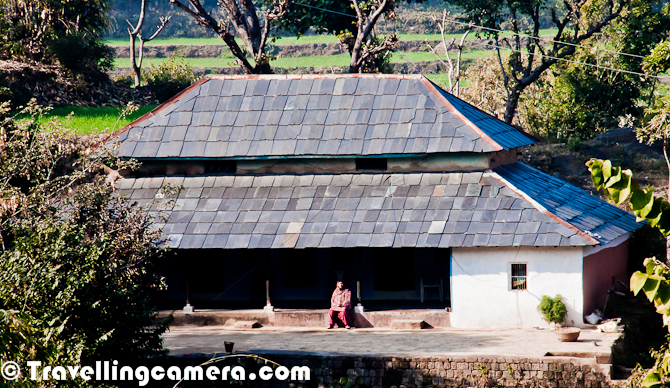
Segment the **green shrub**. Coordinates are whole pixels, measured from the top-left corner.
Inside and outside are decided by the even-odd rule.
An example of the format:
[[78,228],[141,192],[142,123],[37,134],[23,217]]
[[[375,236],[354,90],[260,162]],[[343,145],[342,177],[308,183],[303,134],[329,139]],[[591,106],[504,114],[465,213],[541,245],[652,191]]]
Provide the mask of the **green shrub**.
[[11,91],[10,89],[6,87],[0,86],[0,103],[7,101],[11,101],[13,96]]
[[109,10],[112,0],[76,0],[60,1],[38,0],[12,1],[0,0],[0,58],[13,60],[25,63],[37,63],[49,65],[59,65],[76,74],[89,73],[93,75],[102,71],[111,69],[113,58],[113,51],[104,44],[103,38],[110,23]]
[[574,135],[576,136],[571,136],[568,138],[567,145],[568,149],[575,152],[580,150],[582,145],[581,139],[579,135]]
[[172,56],[166,61],[153,65],[143,73],[143,78],[152,91],[154,95],[161,103],[166,101],[192,84],[195,80],[191,66],[182,58]]
[[104,71],[113,69],[114,51],[98,39],[83,32],[71,32],[57,35],[55,38],[48,41],[48,45],[47,52],[55,58],[60,64],[64,68],[71,71],[76,74],[81,74],[88,70],[100,70]]
[[567,313],[567,309],[562,299],[562,295],[558,295],[554,298],[544,295],[541,300],[538,309],[542,314],[544,319],[548,322],[563,323],[564,320]]
[[135,86],[134,85],[134,81],[131,73],[128,74],[116,77],[113,78],[113,81],[124,86],[131,87]]

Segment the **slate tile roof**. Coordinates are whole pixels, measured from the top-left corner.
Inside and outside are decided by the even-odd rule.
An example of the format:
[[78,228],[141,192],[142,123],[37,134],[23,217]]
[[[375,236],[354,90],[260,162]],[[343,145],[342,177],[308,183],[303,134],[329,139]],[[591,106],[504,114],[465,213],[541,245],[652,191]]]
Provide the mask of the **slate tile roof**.
[[117,181],[119,192],[147,206],[154,200],[161,186],[169,183],[185,186],[170,208],[165,208],[167,199],[161,200],[162,205],[153,204],[152,211],[165,215],[164,233],[170,237],[172,246],[182,248],[278,248],[335,247],[424,247],[579,246],[605,244],[641,226],[633,216],[583,191],[520,163],[485,172],[451,173],[424,173],[234,176],[127,178]]
[[497,174],[533,200],[539,205],[580,230],[600,243],[605,244],[624,234],[639,228],[642,224],[636,223],[633,215],[607,203],[588,193],[556,178],[543,173],[523,163],[518,163],[499,167],[495,170]]
[[111,137],[112,142],[120,142],[119,156],[141,158],[229,158],[345,155],[420,154],[444,152],[488,152],[525,146],[534,142],[512,127],[448,94],[421,75],[280,75],[254,76],[219,76],[209,75],[152,112],[135,121]]

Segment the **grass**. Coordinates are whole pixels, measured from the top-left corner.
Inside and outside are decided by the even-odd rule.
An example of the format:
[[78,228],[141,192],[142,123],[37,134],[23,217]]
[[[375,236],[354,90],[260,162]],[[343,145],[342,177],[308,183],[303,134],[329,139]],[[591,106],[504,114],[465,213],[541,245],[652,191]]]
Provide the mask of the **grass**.
[[[148,46],[153,45],[222,45],[223,41],[219,38],[157,38],[145,44]],[[278,45],[291,44],[332,43],[337,43],[337,38],[332,35],[308,35],[300,37],[285,37],[277,38],[272,44]],[[436,40],[441,40],[440,34],[397,34],[400,41],[422,41],[426,39],[433,41]],[[109,39],[105,42],[111,46],[129,46],[129,38],[117,39]],[[556,29],[544,29],[540,31],[540,35],[550,35],[555,33]],[[445,39],[450,40],[453,38],[461,39],[462,34],[447,34]],[[476,35],[472,33],[468,35],[467,39],[477,39]],[[511,33],[503,33],[502,36],[511,36]],[[238,40],[238,45],[242,42]]]
[[[340,55],[318,56],[282,57],[270,62],[273,67],[287,68],[300,67],[311,67],[348,66],[350,59],[349,54],[338,54]],[[185,61],[194,67],[214,67],[237,66],[232,56],[223,55],[216,58],[184,58]],[[427,61],[436,61],[435,55],[429,52],[398,52],[393,54],[392,63],[397,63]],[[462,58],[465,59],[474,59],[484,57],[490,55],[492,51],[484,50],[474,50],[470,52],[464,52]],[[143,65],[144,69],[167,60],[166,58],[144,58]],[[129,67],[129,58],[115,58],[115,67]]]
[[[157,105],[141,106],[138,111],[120,119],[119,118],[123,108],[113,107],[86,107],[72,106],[55,108],[46,113],[42,120],[56,119],[62,122],[64,127],[76,130],[77,134],[87,134],[109,132],[113,130],[118,130],[156,107]],[[75,113],[71,117],[68,115]]]
[[448,85],[448,75],[446,74],[424,74],[427,78],[436,84],[446,89]]
[[[434,53],[428,52],[397,52],[393,54],[392,61],[394,63],[410,62],[431,61],[436,61],[437,59]],[[489,56],[493,53],[493,51],[487,50],[475,50],[468,52],[463,52],[462,56],[462,60],[467,59],[476,59]],[[456,59],[453,52],[450,55],[453,61]],[[441,54],[441,57],[444,61],[445,57],[444,54]]]

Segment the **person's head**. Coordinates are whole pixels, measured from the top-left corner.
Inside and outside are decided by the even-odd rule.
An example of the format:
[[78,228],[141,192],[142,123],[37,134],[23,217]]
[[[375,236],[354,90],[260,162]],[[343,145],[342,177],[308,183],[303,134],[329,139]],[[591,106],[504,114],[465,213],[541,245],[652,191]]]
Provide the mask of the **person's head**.
[[338,279],[336,286],[337,289],[340,290],[344,288],[344,284],[343,281],[339,280]]

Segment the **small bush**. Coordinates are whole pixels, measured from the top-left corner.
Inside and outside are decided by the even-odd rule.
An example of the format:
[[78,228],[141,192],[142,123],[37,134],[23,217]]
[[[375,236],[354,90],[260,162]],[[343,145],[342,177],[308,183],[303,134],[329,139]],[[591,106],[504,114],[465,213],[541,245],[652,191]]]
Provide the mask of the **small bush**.
[[559,324],[563,322],[567,313],[567,309],[562,299],[561,295],[558,295],[554,298],[544,295],[541,300],[538,309],[542,314],[544,319],[548,322],[553,322]]
[[125,86],[130,88],[134,86],[134,82],[133,78],[131,74],[125,74],[127,75],[117,76],[119,77],[114,77],[113,81],[117,83]]
[[579,135],[568,137],[567,146],[569,150],[575,152],[580,150],[582,146],[582,142],[580,137],[579,136]]
[[80,74],[92,70],[111,70],[113,66],[114,53],[112,49],[94,37],[80,32],[74,32],[72,33],[62,34],[49,41],[48,53],[58,60],[62,67],[76,74]]
[[7,101],[11,101],[13,96],[11,91],[9,88],[0,86],[0,103]]
[[192,84],[195,80],[191,66],[182,58],[172,56],[166,61],[152,66],[144,72],[143,79],[151,89],[155,97],[162,103],[169,99]]

